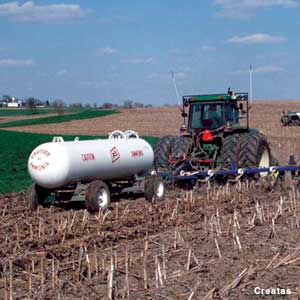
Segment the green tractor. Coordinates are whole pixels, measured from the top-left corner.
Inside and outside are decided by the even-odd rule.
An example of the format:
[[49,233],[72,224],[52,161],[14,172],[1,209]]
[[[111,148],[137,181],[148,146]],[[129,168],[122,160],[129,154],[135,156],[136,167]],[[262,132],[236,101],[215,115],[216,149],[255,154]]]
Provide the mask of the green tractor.
[[[272,157],[270,147],[265,137],[258,130],[249,127],[249,112],[248,93],[235,93],[228,89],[228,93],[224,94],[198,95],[183,96],[183,101],[181,110],[181,114],[183,118],[183,124],[180,130],[180,136],[165,136],[161,138],[155,146],[154,150],[155,156],[155,166],[158,171],[168,170],[177,176],[182,171],[205,171],[209,169],[220,169],[229,170],[234,165],[238,168],[267,167],[278,165],[278,161]],[[246,119],[245,126],[240,126],[240,119]]]

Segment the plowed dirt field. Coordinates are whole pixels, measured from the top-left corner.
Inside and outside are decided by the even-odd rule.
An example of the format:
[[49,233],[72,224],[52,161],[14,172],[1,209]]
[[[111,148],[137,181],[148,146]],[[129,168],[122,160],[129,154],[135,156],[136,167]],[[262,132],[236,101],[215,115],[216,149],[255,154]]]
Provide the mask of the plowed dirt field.
[[[23,193],[4,195],[0,199],[0,299],[190,299],[300,299],[300,196],[298,188],[287,183],[269,192],[262,185],[245,183],[241,186],[212,187],[191,193],[181,190],[170,189],[165,201],[155,204],[147,203],[143,198],[131,199],[127,197],[113,202],[109,210],[95,215],[88,214],[82,205],[58,205],[30,212]],[[181,121],[178,108],[172,107],[127,110],[119,114],[91,120],[73,121],[64,124],[13,128],[13,130],[59,134],[76,134],[102,135],[114,130],[135,129],[142,135],[162,136],[168,134],[177,134]],[[300,102],[260,102],[255,103],[251,112],[250,125],[257,128],[266,135],[271,145],[273,154],[283,163],[287,162],[289,154],[300,154],[300,127],[280,127],[281,110],[300,110]],[[278,289],[281,295],[255,294],[255,287],[262,289]]]

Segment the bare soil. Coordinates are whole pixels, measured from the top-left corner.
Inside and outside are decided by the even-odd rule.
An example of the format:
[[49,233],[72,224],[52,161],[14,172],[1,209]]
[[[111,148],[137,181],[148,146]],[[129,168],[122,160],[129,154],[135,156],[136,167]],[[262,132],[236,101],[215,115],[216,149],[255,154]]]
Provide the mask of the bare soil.
[[[0,199],[1,214],[0,233],[0,299],[7,299],[12,295],[13,299],[107,299],[109,294],[109,281],[113,275],[113,299],[290,299],[298,299],[299,293],[300,243],[299,228],[299,194],[291,190],[267,192],[250,184],[250,186],[243,185],[239,191],[233,187],[215,188],[201,192],[170,191],[166,201],[156,204],[151,204],[142,199],[126,199],[113,203],[109,211],[95,215],[88,214],[82,207],[60,206],[41,208],[35,212],[28,211],[23,193],[4,196]],[[263,288],[282,288],[291,290],[292,297],[277,297],[255,295],[254,290],[257,286]]]
[[180,113],[178,107],[155,107],[151,108],[145,108],[120,110],[121,113],[97,118],[82,120],[76,120],[65,123],[56,124],[38,125],[10,128],[11,130],[18,131],[41,133],[79,135],[105,135],[115,130],[127,130],[129,129],[136,130],[139,134],[144,135],[160,136],[169,133],[175,134],[179,132],[179,128],[181,123]]

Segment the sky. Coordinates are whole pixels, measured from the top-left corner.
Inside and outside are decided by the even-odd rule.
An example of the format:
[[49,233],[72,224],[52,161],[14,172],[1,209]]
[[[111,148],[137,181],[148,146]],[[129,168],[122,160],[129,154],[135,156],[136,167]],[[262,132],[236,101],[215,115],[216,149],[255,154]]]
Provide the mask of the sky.
[[26,98],[32,96],[45,100],[62,99],[66,102],[98,103],[109,102],[120,105],[127,99],[151,105],[177,104],[177,100],[171,74],[173,71],[180,96],[188,94],[226,93],[228,87],[238,92],[249,92],[249,65],[253,70],[253,98],[258,99],[299,99],[300,73],[300,20],[299,16],[300,2],[296,0],[154,0],[149,1],[131,0],[44,1],[0,1],[0,95],[8,94],[20,98]]

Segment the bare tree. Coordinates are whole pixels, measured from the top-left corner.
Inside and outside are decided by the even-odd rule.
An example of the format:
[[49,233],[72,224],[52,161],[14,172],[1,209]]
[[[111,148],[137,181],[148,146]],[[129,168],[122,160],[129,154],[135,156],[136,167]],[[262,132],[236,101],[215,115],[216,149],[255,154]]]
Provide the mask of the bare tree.
[[33,97],[29,97],[29,98],[25,100],[26,102],[26,106],[29,107],[27,108],[31,110],[32,114],[36,114],[37,112],[37,106],[36,108],[37,103],[36,99]]
[[64,108],[65,106],[63,101],[59,99],[58,99],[54,101],[53,101],[52,105],[55,109],[58,115],[64,115]]
[[125,100],[123,106],[124,108],[129,109],[133,108],[133,102],[130,100]]
[[134,102],[133,106],[137,108],[143,108],[144,106],[144,104],[139,102]]
[[70,107],[73,108],[82,108],[82,103],[80,102],[74,102],[76,103],[72,103],[68,106]]
[[113,104],[109,102],[105,102],[104,104],[103,102],[102,108],[105,109],[111,109],[113,106]]

